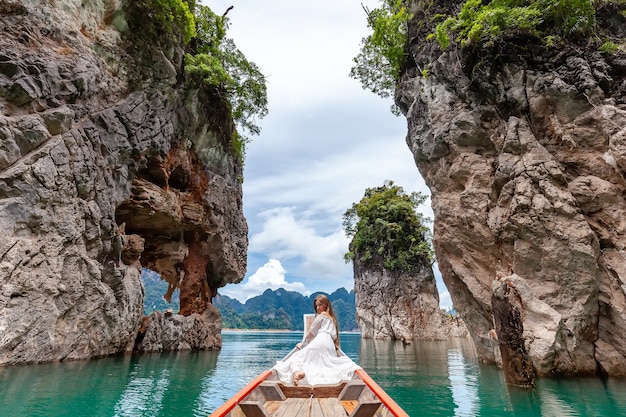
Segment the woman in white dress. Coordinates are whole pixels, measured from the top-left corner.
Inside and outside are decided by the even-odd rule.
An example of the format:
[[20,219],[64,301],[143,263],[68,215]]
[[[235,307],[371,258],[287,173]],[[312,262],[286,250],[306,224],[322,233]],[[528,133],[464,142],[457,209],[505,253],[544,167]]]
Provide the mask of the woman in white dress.
[[315,298],[314,305],[316,316],[309,330],[305,333],[302,341],[296,345],[297,351],[283,361],[278,361],[274,367],[279,377],[283,382],[297,385],[301,382],[309,385],[330,384],[335,384],[343,380],[348,380],[352,378],[354,371],[361,368],[347,356],[340,353],[339,337],[337,321],[329,299],[325,295],[321,294]]

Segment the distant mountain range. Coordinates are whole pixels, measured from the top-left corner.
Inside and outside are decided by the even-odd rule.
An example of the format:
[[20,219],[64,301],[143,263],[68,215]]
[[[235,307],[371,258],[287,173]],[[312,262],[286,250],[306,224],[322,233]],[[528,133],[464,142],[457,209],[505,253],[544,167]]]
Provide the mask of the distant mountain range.
[[[276,290],[268,289],[261,295],[252,298],[243,303],[224,295],[218,295],[213,300],[214,305],[219,309],[222,316],[223,328],[241,329],[303,330],[303,314],[314,314],[313,301],[320,292],[307,296],[280,288]],[[152,271],[144,269],[142,276],[145,289],[144,314],[149,315],[154,311],[163,311],[167,309],[179,310],[178,290],[172,297],[172,303],[168,304],[163,298],[167,288],[167,283],[160,279],[159,275]],[[356,320],[355,295],[353,290],[349,292],[344,288],[340,288],[331,294],[327,294],[332,304],[341,331],[358,331]]]
[[[320,292],[315,293],[310,296],[305,296],[299,293],[280,288],[276,290],[267,289],[263,294],[249,299],[244,305],[235,299],[222,295],[215,297],[213,301],[222,313],[223,328],[246,329],[272,329],[303,330],[303,314],[314,314],[313,301]],[[327,294],[332,304],[341,331],[357,331],[358,327],[356,323],[355,295],[353,290],[349,292],[344,288],[340,288],[331,294]]]
[[161,279],[160,275],[153,271],[144,268],[141,275],[144,285],[145,292],[144,303],[144,315],[148,316],[155,311],[164,311],[168,309],[178,312],[180,308],[179,301],[179,290],[176,290],[172,296],[171,303],[167,303],[162,296],[167,292],[168,285],[167,282]]

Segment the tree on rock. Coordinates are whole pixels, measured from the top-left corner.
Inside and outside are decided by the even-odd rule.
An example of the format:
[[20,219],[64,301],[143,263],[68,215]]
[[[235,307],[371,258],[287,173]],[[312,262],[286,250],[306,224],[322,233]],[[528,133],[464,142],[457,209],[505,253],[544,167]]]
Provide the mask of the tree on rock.
[[430,340],[447,339],[447,333],[443,327],[434,275],[431,264],[433,257],[430,241],[430,230],[426,225],[427,219],[416,210],[428,197],[418,193],[406,194],[402,188],[387,180],[382,187],[367,188],[363,198],[344,213],[343,223],[346,234],[352,239],[345,257],[346,261],[352,261],[354,269],[356,310],[357,320],[362,337],[367,338],[409,340],[413,339]]
[[386,181],[383,186],[366,189],[364,196],[359,203],[355,203],[343,215],[343,225],[347,236],[352,238],[349,250],[344,256],[347,262],[357,259],[365,265],[377,263],[390,270],[397,270],[411,272],[417,269],[433,259],[433,254],[430,243],[430,230],[425,224],[430,220],[417,211],[418,207],[426,201],[427,196],[417,192],[406,194],[401,186],[395,185],[393,181]]

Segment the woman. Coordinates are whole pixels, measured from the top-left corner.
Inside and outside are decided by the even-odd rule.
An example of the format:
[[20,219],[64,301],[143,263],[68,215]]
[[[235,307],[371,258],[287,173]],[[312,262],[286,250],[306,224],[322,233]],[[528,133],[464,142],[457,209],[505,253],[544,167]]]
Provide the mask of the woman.
[[274,368],[282,381],[296,385],[301,382],[311,385],[326,384],[335,384],[343,380],[351,379],[355,370],[361,368],[348,357],[340,353],[337,321],[330,302],[326,295],[320,294],[314,299],[314,307],[316,316],[309,330],[305,334],[302,341],[296,345],[296,351],[284,361],[277,361]]

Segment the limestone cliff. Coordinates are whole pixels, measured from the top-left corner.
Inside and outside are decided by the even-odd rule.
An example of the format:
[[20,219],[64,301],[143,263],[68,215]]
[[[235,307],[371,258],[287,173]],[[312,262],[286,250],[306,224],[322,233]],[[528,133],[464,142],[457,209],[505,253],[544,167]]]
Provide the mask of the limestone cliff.
[[409,273],[402,271],[393,271],[380,267],[365,266],[356,257],[353,261],[354,267],[356,317],[362,337],[367,338],[405,340],[446,340],[451,334],[451,327],[444,316],[440,311],[439,298],[432,268],[428,262],[413,273]]
[[[434,14],[455,15],[461,2],[436,2],[427,7],[415,1],[410,5],[416,14],[409,31],[412,65],[403,74],[395,99],[407,116],[408,126],[407,143],[432,194],[435,251],[443,279],[472,336],[481,359],[491,363],[497,360],[498,335],[521,343],[538,375],[604,374],[626,376],[626,164],[626,58],[623,53],[605,54],[589,43],[552,48],[533,45],[531,38],[497,44],[491,51],[480,54],[454,46],[445,51],[426,36],[434,31]],[[598,26],[623,42],[626,27],[623,14],[610,8],[598,21]],[[506,317],[494,315],[493,302],[519,318],[517,330],[506,326]],[[508,299],[515,300],[515,311],[501,306]]]
[[[134,1],[100,0],[81,2],[66,0],[0,0],[0,365],[89,358],[138,348],[144,350],[221,347],[221,318],[210,302],[218,287],[242,280],[246,269],[247,227],[242,211],[241,184],[242,167],[231,146],[234,127],[228,105],[216,90],[187,88],[184,80],[182,47],[172,44],[159,46],[160,38],[139,38],[143,31],[132,14]],[[160,273],[173,289],[180,287],[181,314],[142,318],[143,290],[140,275],[142,266]]]

